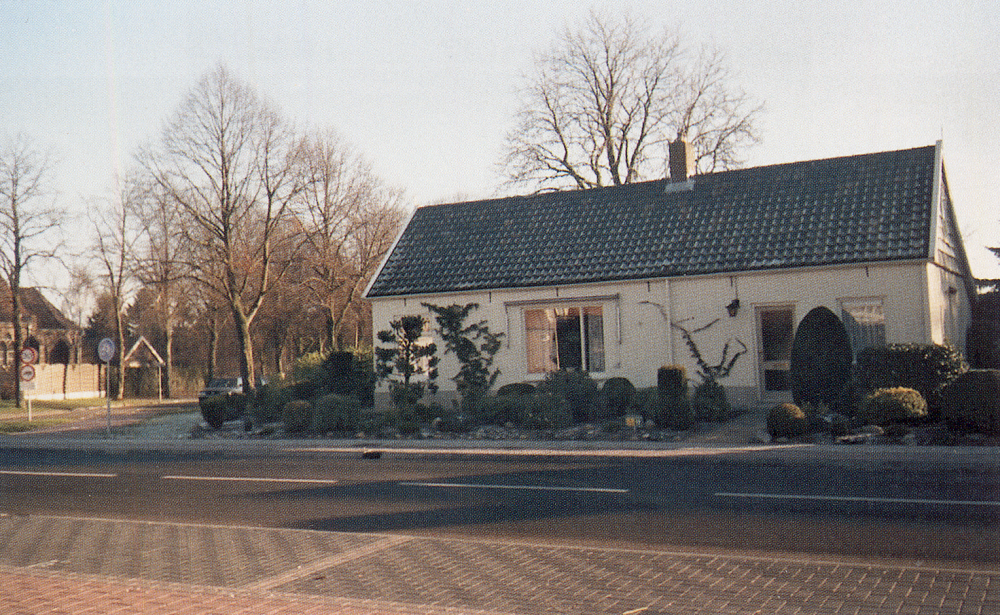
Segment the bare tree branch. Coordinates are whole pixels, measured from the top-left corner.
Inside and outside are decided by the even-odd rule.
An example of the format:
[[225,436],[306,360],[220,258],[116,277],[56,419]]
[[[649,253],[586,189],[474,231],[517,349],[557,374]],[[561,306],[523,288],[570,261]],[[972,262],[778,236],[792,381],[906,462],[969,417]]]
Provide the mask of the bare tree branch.
[[677,32],[667,30],[653,37],[638,21],[628,16],[611,17],[592,12],[579,29],[561,31],[551,49],[536,58],[535,74],[527,78],[516,128],[508,134],[506,155],[502,165],[511,185],[529,185],[542,190],[569,186],[580,188],[624,184],[665,175],[668,142],[680,136],[690,141],[695,149],[697,171],[705,172],[739,166],[741,150],[759,141],[754,124],[763,107],[733,85],[734,78],[719,51],[707,48],[693,54],[685,49]]

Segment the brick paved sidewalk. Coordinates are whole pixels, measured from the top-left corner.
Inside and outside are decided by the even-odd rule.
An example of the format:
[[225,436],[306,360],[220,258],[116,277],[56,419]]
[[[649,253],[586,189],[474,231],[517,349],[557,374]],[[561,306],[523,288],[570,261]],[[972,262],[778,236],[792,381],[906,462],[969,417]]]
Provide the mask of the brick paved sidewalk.
[[623,614],[707,614],[796,613],[921,615],[930,613],[986,615],[1000,613],[1000,572],[870,564],[845,561],[801,561],[774,557],[617,550],[380,535],[45,517],[0,516],[0,613],[215,613],[233,615],[240,613],[445,614],[549,613],[590,615]]

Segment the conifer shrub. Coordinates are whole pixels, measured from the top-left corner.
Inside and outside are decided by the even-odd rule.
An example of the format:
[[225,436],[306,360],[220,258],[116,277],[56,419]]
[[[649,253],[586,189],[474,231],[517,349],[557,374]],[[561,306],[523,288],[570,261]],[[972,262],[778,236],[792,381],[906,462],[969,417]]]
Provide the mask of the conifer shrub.
[[226,407],[226,397],[223,395],[213,395],[201,400],[200,407],[202,416],[206,423],[213,429],[219,429],[227,420],[228,411]]
[[634,385],[625,377],[613,377],[606,380],[601,388],[601,405],[604,419],[621,417],[628,413],[632,407],[636,392]]
[[690,428],[693,421],[691,402],[688,395],[688,382],[685,367],[678,365],[660,367],[657,374],[657,397],[659,404],[657,416],[657,423],[661,426],[679,430],[684,430]]
[[718,422],[731,417],[732,409],[723,386],[715,380],[707,380],[697,384],[691,398],[691,406],[694,419],[699,421]]
[[946,387],[943,394],[944,401],[942,415],[952,429],[964,432],[973,432],[991,435],[1000,435],[1000,370],[992,369],[978,369],[968,371],[957,378]]
[[807,433],[809,425],[807,416],[797,405],[789,403],[782,403],[770,409],[767,419],[767,429],[772,438],[794,438]]
[[879,389],[867,397],[863,403],[859,417],[862,423],[885,426],[895,423],[910,423],[925,418],[928,414],[927,402],[917,389],[903,387]]
[[286,403],[282,412],[282,419],[286,432],[291,433],[301,433],[309,430],[312,424],[313,408],[312,404],[308,401],[304,400],[296,400]]
[[360,403],[356,397],[330,393],[321,397],[316,402],[312,412],[310,428],[312,432],[323,434],[331,432],[356,432],[360,426]]
[[851,376],[853,356],[847,331],[839,317],[829,309],[821,306],[809,311],[797,327],[792,343],[789,382],[795,404],[823,404],[828,407],[834,404]]

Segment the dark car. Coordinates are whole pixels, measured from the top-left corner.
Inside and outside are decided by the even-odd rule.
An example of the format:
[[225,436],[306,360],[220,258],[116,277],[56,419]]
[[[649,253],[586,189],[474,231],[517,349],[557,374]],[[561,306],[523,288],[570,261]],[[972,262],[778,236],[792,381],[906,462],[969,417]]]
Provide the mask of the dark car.
[[198,393],[199,402],[202,402],[209,397],[216,395],[230,396],[243,393],[242,377],[234,377],[232,378],[216,378],[211,380],[205,388]]

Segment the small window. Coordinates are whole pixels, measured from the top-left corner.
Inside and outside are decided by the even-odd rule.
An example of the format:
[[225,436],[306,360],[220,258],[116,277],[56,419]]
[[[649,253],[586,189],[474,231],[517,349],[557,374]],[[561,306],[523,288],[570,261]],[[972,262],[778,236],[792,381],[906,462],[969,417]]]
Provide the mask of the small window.
[[591,372],[605,372],[605,355],[602,308],[598,306],[577,307],[525,310],[527,361],[529,373],[544,373],[565,369],[573,369]]
[[842,318],[850,340],[852,349],[855,355],[865,348],[885,345],[885,320],[883,308],[883,301],[880,297],[870,299],[855,299],[842,301]]

